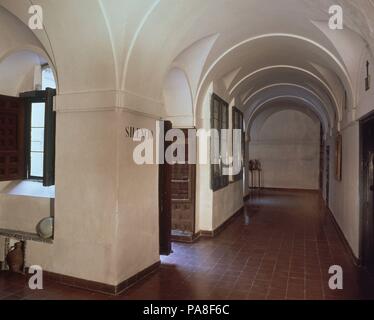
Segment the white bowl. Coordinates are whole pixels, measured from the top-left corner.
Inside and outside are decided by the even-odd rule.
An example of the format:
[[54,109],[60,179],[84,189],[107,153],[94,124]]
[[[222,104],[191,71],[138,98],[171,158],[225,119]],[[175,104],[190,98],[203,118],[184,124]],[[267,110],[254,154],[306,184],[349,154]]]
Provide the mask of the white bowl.
[[53,235],[54,218],[50,217],[49,217],[41,220],[38,224],[36,229],[39,236],[44,239],[50,239]]

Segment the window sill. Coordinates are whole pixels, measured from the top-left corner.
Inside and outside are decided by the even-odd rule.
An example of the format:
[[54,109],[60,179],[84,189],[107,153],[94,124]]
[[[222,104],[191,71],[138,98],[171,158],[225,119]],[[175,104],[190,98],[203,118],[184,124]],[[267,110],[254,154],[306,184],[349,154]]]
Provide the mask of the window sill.
[[27,180],[22,181],[15,181],[9,182],[2,184],[1,193],[10,195],[44,198],[55,199],[55,186],[47,187],[43,186],[42,182]]
[[4,229],[0,229],[0,236],[8,237],[9,238],[13,238],[17,239],[21,241],[34,241],[39,242],[52,244],[53,243],[53,239],[44,239],[42,238],[38,235],[33,233],[17,231],[13,230]]

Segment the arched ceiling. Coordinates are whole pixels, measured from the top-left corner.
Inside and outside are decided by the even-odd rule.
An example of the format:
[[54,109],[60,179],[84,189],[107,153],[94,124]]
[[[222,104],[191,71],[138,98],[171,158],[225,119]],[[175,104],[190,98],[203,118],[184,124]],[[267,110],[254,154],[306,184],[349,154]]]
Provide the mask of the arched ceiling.
[[26,80],[31,87],[28,88],[30,91],[33,87],[34,65],[41,65],[47,62],[44,59],[35,53],[31,51],[17,51],[17,52],[10,54],[2,59],[0,62],[0,94],[6,95],[17,96],[19,92],[23,90],[22,86]]
[[329,126],[334,127],[335,118],[334,115],[334,110],[330,109],[320,96],[311,90],[296,84],[277,84],[262,89],[252,96],[247,103],[247,107],[245,110],[244,117],[247,121],[248,124],[253,115],[266,104],[271,101],[283,101],[298,100],[298,105],[302,102],[307,106],[309,105],[314,107],[315,111],[323,116],[324,120]]
[[325,127],[326,124],[321,116],[317,113],[311,108],[306,108],[304,104],[297,101],[289,100],[284,100],[280,102],[278,101],[272,101],[263,106],[262,109],[254,113],[250,120],[248,134],[248,139],[252,142],[258,140],[262,128],[267,119],[268,119],[273,115],[280,112],[287,110],[292,110],[300,112],[306,115],[314,122],[318,122],[322,123],[323,130],[326,130]]
[[320,108],[311,102],[306,99],[296,96],[290,96],[280,96],[268,99],[263,103],[256,108],[252,113],[246,115],[246,129],[247,139],[255,137],[258,128],[257,124],[261,123],[266,120],[267,117],[276,112],[288,109],[300,111],[319,121],[321,123],[325,136],[331,133],[331,129],[329,120],[324,112],[320,110]]
[[[337,99],[336,94],[324,80],[321,76],[307,70],[290,65],[276,65],[259,69],[241,79],[231,91],[233,95],[239,94],[241,98],[241,104],[245,107],[253,96],[257,95],[263,91],[264,88],[273,87],[277,84],[292,83],[307,88],[323,99],[325,103],[339,115],[340,115],[340,105]],[[241,95],[243,91],[245,95]],[[344,88],[340,91],[343,92]]]
[[[44,13],[44,30],[31,31],[28,27],[30,0],[0,0],[1,15],[0,26],[0,58],[11,44],[17,47],[32,45],[43,51],[57,72],[60,94],[86,92],[120,92],[132,99],[125,100],[128,107],[165,117],[185,114],[179,107],[175,112],[164,100],[165,84],[172,89],[170,72],[178,68],[186,75],[187,79],[178,78],[186,97],[188,92],[192,95],[193,107],[185,112],[194,121],[201,116],[201,108],[207,88],[214,82],[221,82],[226,89],[225,98],[237,101],[244,108],[250,108],[245,101],[254,93],[263,94],[263,89],[278,83],[290,83],[301,86],[315,93],[324,104],[325,109],[336,113],[335,117],[340,121],[344,91],[347,91],[349,108],[356,108],[358,83],[356,78],[360,69],[360,58],[370,48],[374,48],[374,6],[372,0],[203,0],[67,0],[61,1],[35,0],[31,3],[41,5]],[[344,12],[344,30],[333,31],[328,29],[329,7],[335,4],[343,5]],[[6,33],[10,27],[18,45]]]

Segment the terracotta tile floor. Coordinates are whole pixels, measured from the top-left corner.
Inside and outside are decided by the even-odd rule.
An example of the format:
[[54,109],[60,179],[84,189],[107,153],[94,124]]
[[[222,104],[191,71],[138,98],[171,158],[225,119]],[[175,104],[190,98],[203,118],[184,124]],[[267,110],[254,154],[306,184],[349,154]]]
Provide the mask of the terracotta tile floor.
[[[372,279],[355,267],[333,224],[317,194],[298,192],[276,191],[263,191],[261,195],[247,202],[245,213],[237,218],[216,239],[203,239],[193,245],[175,243],[173,247],[174,253],[168,257],[162,257],[162,265],[160,269],[118,297],[112,297],[71,288],[52,283],[45,283],[45,290],[34,292],[25,287],[25,279],[21,276],[0,273],[0,299],[164,299],[188,300],[203,299],[233,299],[237,300],[252,299],[297,299],[370,299],[374,297]],[[328,288],[329,267],[333,265],[341,265],[344,271],[344,289],[340,291],[333,291]]]

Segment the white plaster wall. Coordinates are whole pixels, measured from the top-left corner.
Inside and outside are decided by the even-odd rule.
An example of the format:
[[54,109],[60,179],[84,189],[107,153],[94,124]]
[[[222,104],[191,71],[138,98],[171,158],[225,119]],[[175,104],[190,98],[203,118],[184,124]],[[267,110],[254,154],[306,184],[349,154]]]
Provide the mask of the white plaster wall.
[[34,264],[42,266],[45,270],[74,277],[116,285],[115,244],[115,212],[117,179],[116,170],[116,112],[61,112],[57,113],[56,168],[55,232],[53,245],[33,242],[28,242],[27,261],[29,265]]
[[243,181],[236,181],[238,182],[231,183],[225,188],[213,193],[213,230],[220,226],[239,210],[243,207]]
[[[354,254],[358,259],[360,251],[360,199],[359,188],[360,182],[359,135],[359,124],[358,120],[363,118],[373,111],[374,87],[373,75],[374,73],[373,64],[374,64],[372,55],[366,49],[357,56],[358,70],[358,78],[354,79],[357,86],[356,98],[357,106],[348,106],[344,113],[342,129],[343,147],[342,170],[342,181],[340,182],[335,180],[335,135],[329,138],[329,143],[331,147],[330,172],[331,176],[330,181],[330,201],[329,206],[334,215],[336,220],[350,245]],[[369,72],[371,75],[371,90],[365,91],[366,61],[370,62]]]
[[0,22],[1,20],[0,37],[1,40],[0,45],[0,60],[7,57],[10,53],[15,52],[15,50],[31,49],[35,49],[39,52],[42,46],[30,29],[26,27],[17,19],[1,6],[0,7]]
[[[356,117],[356,119],[360,119],[373,110],[374,92],[374,60],[371,54],[365,50],[361,58],[360,63],[360,70],[358,79],[357,102],[358,106],[356,111],[349,110],[348,115],[352,113],[352,117]],[[369,61],[370,65],[369,66],[369,73],[371,76],[371,87],[369,91],[365,90],[366,67],[366,61]]]
[[[224,223],[230,218],[239,210],[243,207],[243,199],[244,195],[243,190],[243,180],[237,181],[235,183],[230,175],[229,180],[232,182],[226,187],[213,193],[213,220],[212,224],[213,226],[213,231]],[[235,105],[234,101],[229,102],[229,128],[232,129],[232,109]],[[223,87],[221,82],[220,85],[215,86],[215,90],[223,97],[228,101],[229,97],[225,96]],[[229,156],[232,156],[232,134],[230,131],[228,138]]]
[[261,128],[256,140],[250,142],[249,147],[249,159],[257,159],[261,161],[263,170],[262,173],[263,187],[272,188],[313,189],[318,189],[319,185],[319,155],[320,123],[307,115],[298,111],[290,110],[286,110],[274,114],[267,118]]
[[158,184],[158,165],[138,166],[133,160],[133,149],[138,144],[125,136],[125,126],[147,128],[155,132],[156,120],[124,111],[114,110],[103,112],[58,112],[58,128],[65,128],[58,133],[56,196],[56,223],[55,238],[52,245],[30,242],[28,246],[27,261],[29,265],[34,264],[40,265],[46,270],[89,280],[116,285],[159,261]]
[[[210,185],[210,154],[208,151],[206,162],[206,164],[197,165],[196,171],[196,220],[195,231],[197,232],[202,230],[207,231],[213,231],[213,192]],[[210,103],[213,90],[213,86],[211,86],[206,93],[203,105],[201,119],[199,119],[198,127],[208,131],[210,128]],[[208,139],[205,146],[203,140],[198,141],[198,156],[200,160],[203,153],[206,153],[206,150],[210,150],[210,139]]]
[[36,54],[29,51],[19,51],[7,57],[4,60],[0,61],[0,94],[5,95],[14,96],[18,96],[20,92],[30,91],[34,89],[34,70],[35,66],[41,64],[41,58]]
[[344,234],[354,253],[358,258],[359,254],[359,219],[360,215],[359,192],[359,122],[354,122],[342,131],[343,143],[342,174],[342,182],[335,180],[335,138],[330,138],[331,151],[330,168],[331,175],[330,178],[330,208],[334,215],[336,220]]
[[124,111],[117,111],[117,115],[118,130],[117,134],[118,148],[118,183],[117,187],[118,207],[115,218],[116,224],[115,236],[116,254],[117,283],[127,279],[157,262],[160,260],[159,253],[159,218],[158,195],[158,164],[137,165],[133,159],[133,153],[134,149],[139,143],[125,137],[125,127],[130,126],[148,129],[156,134],[156,120],[151,118],[138,115]]
[[36,227],[40,220],[51,215],[51,199],[25,196],[12,195],[0,193],[0,228],[25,232],[36,233]]
[[178,127],[185,128],[189,127],[193,127],[194,122],[193,113],[193,106],[192,95],[189,83],[187,78],[185,74],[181,69],[177,68],[172,68],[169,72],[166,78],[163,92],[165,111],[168,117],[166,118],[173,123],[174,128]]
[[[196,208],[197,212],[196,231],[213,231],[227,220],[243,206],[243,181],[231,183],[226,187],[213,193],[211,186],[211,165],[198,165],[197,169]],[[199,123],[199,127],[209,130],[210,128],[210,108],[211,98],[214,88],[214,93],[218,94],[223,99],[228,99],[224,89],[220,83],[215,84],[210,86],[203,101],[202,118]],[[230,105],[229,112],[229,127],[232,128],[231,115],[231,111],[232,105]],[[208,150],[210,150],[210,144],[208,143]],[[210,160],[210,155],[208,151],[208,157]]]

